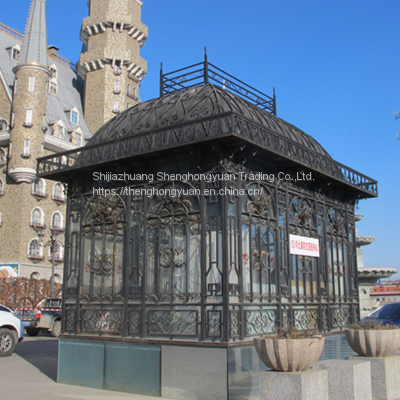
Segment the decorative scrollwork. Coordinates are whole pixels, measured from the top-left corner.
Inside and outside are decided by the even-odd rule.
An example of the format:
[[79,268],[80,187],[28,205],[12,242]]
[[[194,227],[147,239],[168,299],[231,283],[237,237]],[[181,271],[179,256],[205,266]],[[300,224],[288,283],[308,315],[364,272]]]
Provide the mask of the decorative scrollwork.
[[174,248],[176,249],[169,248],[165,248],[161,250],[160,251],[160,266],[164,268],[172,268],[170,267],[182,268],[185,264],[184,262],[180,262],[175,259],[177,258],[181,258],[181,256],[186,254],[186,249],[182,248]]
[[81,316],[82,314],[82,330],[88,332],[118,333],[122,333],[122,311],[106,310],[83,310]]
[[231,309],[229,313],[230,317],[230,337],[233,338],[238,337],[239,335],[239,315],[238,311],[232,310]]
[[133,337],[140,336],[141,326],[141,312],[138,310],[132,310],[128,312],[128,321],[129,319],[128,326],[128,334]]
[[113,196],[93,196],[86,199],[85,208],[85,219],[83,225],[83,232],[86,234],[94,232],[114,233],[117,230],[123,230],[125,227],[124,223],[126,218],[125,214],[125,203],[120,196],[115,195]]
[[318,328],[318,314],[317,309],[295,309],[294,312],[294,319],[295,325],[298,329],[303,330],[309,330],[307,329],[317,330]]
[[257,260],[253,265],[253,269],[256,270],[267,270],[271,269],[271,263],[268,259],[270,253],[266,251],[261,251],[261,253],[257,250],[253,250],[252,254]]
[[248,336],[270,333],[274,331],[276,327],[276,310],[250,310],[245,312],[246,331]]
[[197,336],[197,328],[198,312],[193,310],[178,310],[174,311],[149,311],[149,324],[148,331],[149,335],[170,335],[193,336]]
[[347,236],[346,227],[346,222],[345,218],[341,215],[339,211],[335,210],[331,210],[329,213],[328,224],[328,231],[331,235],[336,236]]
[[311,236],[311,231],[314,227],[314,211],[311,205],[305,200],[298,197],[293,200],[291,211],[291,220],[290,222],[292,226],[291,231],[294,234],[298,234],[306,236]]
[[350,326],[351,322],[351,317],[349,308],[334,308],[336,309],[332,309],[331,313],[332,323],[332,328],[337,328],[346,326]]
[[75,323],[76,317],[75,319],[76,309],[74,308],[68,308],[66,311],[66,332],[74,332],[75,330]]
[[262,195],[252,195],[247,202],[246,207],[247,213],[251,216],[255,216],[269,220],[274,214],[273,211],[273,201],[271,196],[266,197]]
[[300,272],[304,274],[311,274],[313,273],[312,266],[312,259],[311,257],[299,256],[299,261],[301,262],[301,266],[299,269]]
[[348,272],[348,268],[344,263],[343,261],[334,261],[334,274],[337,276],[343,276],[347,274]]
[[91,257],[91,271],[102,275],[108,275],[112,273],[114,269],[114,256],[111,254],[99,254]]
[[207,332],[207,336],[211,338],[216,338],[221,336],[221,311],[208,310],[207,313],[207,325],[208,327]]

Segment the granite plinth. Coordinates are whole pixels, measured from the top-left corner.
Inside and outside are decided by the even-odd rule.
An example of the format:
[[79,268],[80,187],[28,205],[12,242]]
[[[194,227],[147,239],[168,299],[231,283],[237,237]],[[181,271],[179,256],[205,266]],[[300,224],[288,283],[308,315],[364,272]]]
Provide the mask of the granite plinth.
[[353,360],[370,361],[371,373],[372,397],[375,400],[395,400],[400,399],[400,382],[399,378],[400,374],[400,355],[393,355],[386,357],[372,357],[352,356],[348,359]]
[[328,400],[328,374],[327,370],[315,369],[299,372],[290,372],[264,371],[260,372],[260,400]]
[[366,400],[372,400],[371,375],[371,367],[369,361],[359,360],[329,360],[317,363],[315,367],[323,370],[327,370],[328,374],[328,382],[329,400],[357,400],[361,399]]

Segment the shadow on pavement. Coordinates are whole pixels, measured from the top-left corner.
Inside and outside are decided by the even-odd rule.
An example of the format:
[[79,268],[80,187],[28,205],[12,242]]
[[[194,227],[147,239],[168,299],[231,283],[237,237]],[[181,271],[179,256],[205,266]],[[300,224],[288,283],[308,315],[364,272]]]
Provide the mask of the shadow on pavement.
[[39,336],[33,340],[25,336],[24,340],[17,345],[14,352],[41,371],[41,372],[54,381],[58,380],[57,379],[58,344],[58,339],[46,336]]

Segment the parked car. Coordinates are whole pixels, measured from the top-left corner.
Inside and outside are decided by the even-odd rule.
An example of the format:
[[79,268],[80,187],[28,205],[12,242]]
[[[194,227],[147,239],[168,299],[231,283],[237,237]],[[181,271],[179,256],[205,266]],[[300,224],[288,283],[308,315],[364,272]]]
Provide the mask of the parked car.
[[17,343],[23,340],[24,330],[22,322],[19,318],[15,316],[11,310],[4,306],[0,304],[0,357],[3,357],[11,355]]
[[379,308],[370,314],[361,321],[372,320],[370,321],[381,322],[384,324],[387,324],[400,326],[400,302],[395,302],[397,303],[392,303],[384,305]]

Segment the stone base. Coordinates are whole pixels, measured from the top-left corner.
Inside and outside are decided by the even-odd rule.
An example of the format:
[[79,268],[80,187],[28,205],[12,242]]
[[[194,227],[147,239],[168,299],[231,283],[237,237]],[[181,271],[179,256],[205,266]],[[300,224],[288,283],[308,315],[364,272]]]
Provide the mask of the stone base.
[[328,372],[325,370],[317,369],[313,369],[302,372],[290,372],[264,371],[260,372],[260,400],[328,400]]
[[328,380],[329,400],[372,400],[371,377],[371,367],[369,361],[359,360],[329,360],[317,363],[315,367],[323,370],[327,370],[328,374]]
[[384,358],[374,357],[351,356],[349,360],[369,361],[371,366],[372,399],[377,400],[395,400],[400,399],[400,355],[392,355]]

